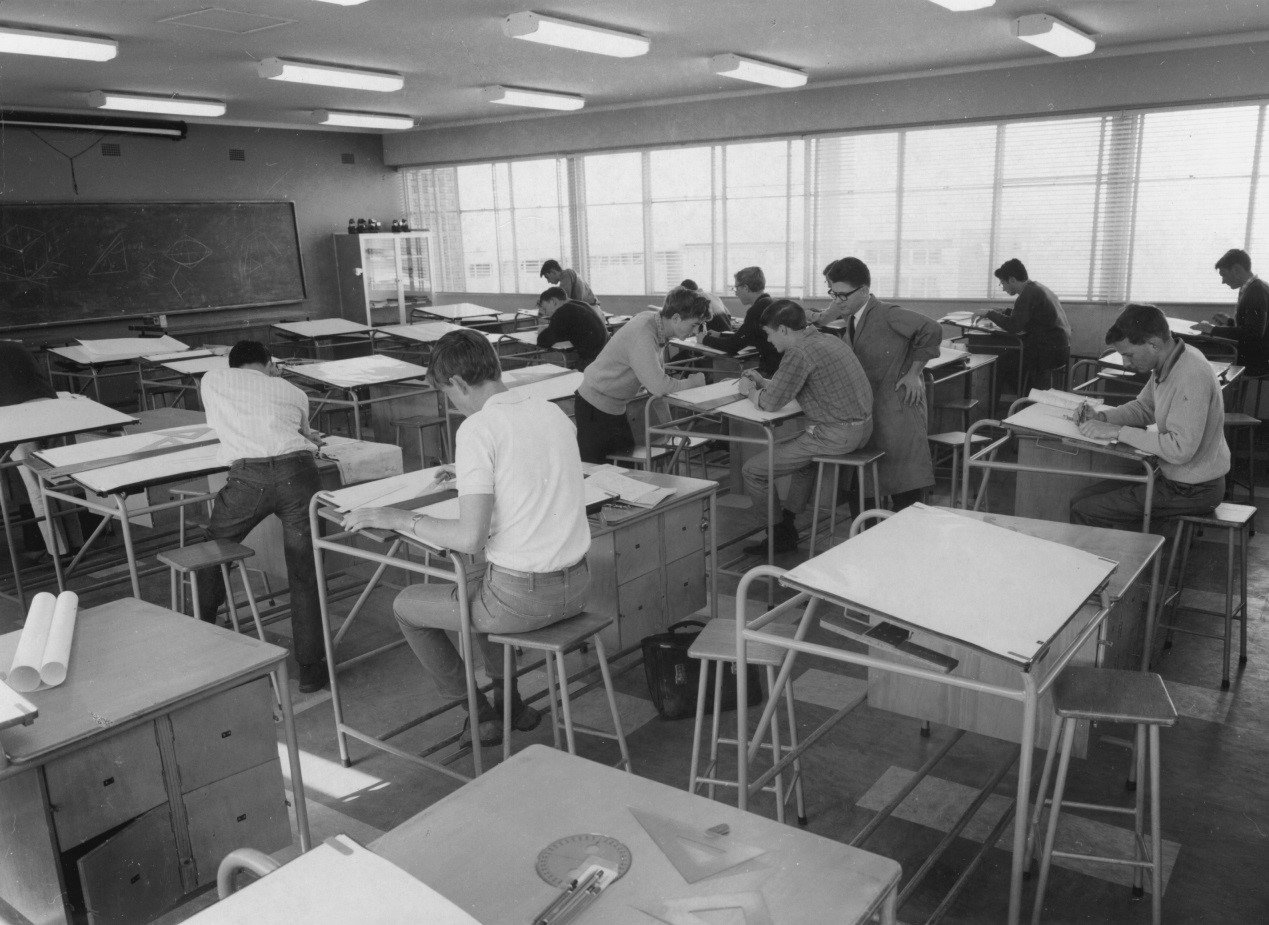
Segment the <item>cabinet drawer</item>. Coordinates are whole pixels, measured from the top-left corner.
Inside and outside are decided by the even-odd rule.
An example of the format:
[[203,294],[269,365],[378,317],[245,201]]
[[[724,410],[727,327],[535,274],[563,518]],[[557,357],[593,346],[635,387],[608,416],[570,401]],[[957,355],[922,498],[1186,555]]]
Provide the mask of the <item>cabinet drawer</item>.
[[617,582],[623,583],[657,568],[661,557],[660,543],[660,516],[650,516],[645,519],[624,523],[616,530],[613,538],[615,551]]
[[291,832],[279,759],[275,759],[186,794],[183,798],[188,819],[188,828],[197,878],[199,886],[215,882],[218,866],[226,854],[239,847],[251,847],[269,854],[291,845]]
[[664,559],[670,563],[705,548],[707,534],[702,528],[702,524],[707,523],[707,508],[703,502],[683,506],[666,512],[663,517]]
[[165,804],[140,817],[119,832],[78,859],[77,864],[89,925],[134,925],[139,922],[148,922],[179,900],[183,892],[169,807]]
[[174,712],[171,717],[181,792],[186,793],[249,768],[255,767],[277,756],[277,741],[273,723],[273,704],[271,688],[267,678],[260,678]]
[[671,562],[666,566],[666,576],[667,624],[693,614],[705,606],[707,601],[706,586],[705,555],[703,551]]
[[664,590],[662,586],[660,568],[618,586],[618,629],[621,648],[637,644],[646,636],[666,627],[665,613]]
[[161,758],[152,723],[147,723],[89,745],[48,764],[44,770],[59,846],[64,851],[166,802]]

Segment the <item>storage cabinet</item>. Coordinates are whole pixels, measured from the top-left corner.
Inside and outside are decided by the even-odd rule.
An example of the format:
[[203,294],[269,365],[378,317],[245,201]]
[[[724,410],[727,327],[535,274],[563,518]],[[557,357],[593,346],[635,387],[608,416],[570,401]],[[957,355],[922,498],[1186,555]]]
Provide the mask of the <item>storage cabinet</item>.
[[430,306],[434,287],[432,240],[430,232],[358,234],[335,234],[333,238],[342,318],[369,325],[408,323],[411,305]]

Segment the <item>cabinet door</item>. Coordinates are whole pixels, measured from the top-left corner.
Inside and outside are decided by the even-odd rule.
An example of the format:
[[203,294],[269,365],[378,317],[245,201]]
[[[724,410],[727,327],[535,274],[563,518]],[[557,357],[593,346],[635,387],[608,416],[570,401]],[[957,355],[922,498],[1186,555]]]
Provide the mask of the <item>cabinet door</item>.
[[659,514],[629,521],[618,526],[613,535],[616,564],[616,580],[621,584],[658,568],[663,555],[659,546],[661,530]]
[[251,847],[269,854],[291,845],[291,832],[279,759],[273,760],[183,795],[198,885],[214,884],[219,864],[226,854],[239,847]]
[[618,586],[618,622],[619,644],[622,648],[637,644],[646,636],[658,631],[667,625],[665,599],[660,568]]
[[702,550],[667,564],[666,572],[666,626],[695,613],[707,604],[706,585],[705,555]]
[[704,549],[706,543],[708,516],[707,502],[701,502],[686,504],[667,510],[663,516],[664,555],[665,561],[672,562],[683,557]]
[[273,700],[268,678],[260,678],[173,712],[171,718],[181,793],[186,793],[277,757],[277,740],[273,722]]
[[142,816],[79,859],[77,863],[89,925],[130,925],[149,921],[179,900],[182,895],[182,886],[170,811],[166,803]]
[[162,762],[152,722],[90,744],[44,766],[47,788],[60,848],[64,851],[166,802],[167,797],[162,774]]

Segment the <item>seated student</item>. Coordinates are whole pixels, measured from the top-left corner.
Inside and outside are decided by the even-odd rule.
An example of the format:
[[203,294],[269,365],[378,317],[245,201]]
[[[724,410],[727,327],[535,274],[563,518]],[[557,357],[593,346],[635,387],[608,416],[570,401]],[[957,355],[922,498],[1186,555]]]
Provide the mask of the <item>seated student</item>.
[[[1151,374],[1136,400],[1104,412],[1092,413],[1085,404],[1078,413],[1081,434],[1090,437],[1115,440],[1158,457],[1161,477],[1155,481],[1150,532],[1170,535],[1172,518],[1186,514],[1205,514],[1215,509],[1224,496],[1225,476],[1230,467],[1230,452],[1223,433],[1224,411],[1222,394],[1211,366],[1198,349],[1172,336],[1164,313],[1153,305],[1127,304],[1105,336],[1105,342],[1121,353],[1134,371]],[[1072,523],[1137,531],[1144,513],[1145,484],[1104,481],[1082,490],[1072,499],[1070,513]],[[1146,428],[1157,424],[1157,432]]]
[[[873,393],[864,371],[851,349],[840,339],[809,326],[803,306],[792,300],[777,300],[766,309],[762,321],[768,340],[783,356],[778,370],[770,380],[753,370],[745,371],[738,387],[760,410],[777,411],[796,398],[803,410],[808,427],[794,439],[776,444],[772,469],[768,467],[767,453],[757,453],[745,462],[741,472],[757,518],[766,524],[770,480],[791,474],[790,488],[782,506],[781,520],[775,526],[775,552],[792,552],[799,546],[795,518],[805,509],[814,483],[817,457],[842,455],[863,446],[872,434]],[[766,540],[745,548],[745,553],[766,555]]]
[[[40,370],[36,360],[22,344],[8,341],[0,341],[0,407],[56,398],[56,392]],[[37,477],[26,466],[19,466],[18,471],[24,485],[34,515],[39,521],[39,528],[48,554],[55,554],[54,536],[62,554],[68,550],[60,525],[54,529],[45,518],[45,506]],[[40,447],[37,441],[15,444],[10,457],[19,463]],[[36,556],[43,555],[36,550],[27,554]],[[0,449],[4,445],[0,438]]]
[[[975,312],[977,316],[987,318],[1009,334],[1024,335],[1022,355],[1023,390],[1053,388],[1051,370],[1069,363],[1071,327],[1059,299],[1048,287],[1029,279],[1025,265],[1013,257],[993,272],[1004,292],[1016,297],[1014,305],[1006,311],[986,310]],[[1017,383],[1019,358],[1017,350],[1002,351],[998,361],[997,382]]]
[[563,289],[568,299],[579,301],[592,306],[598,309],[599,301],[586,281],[579,276],[572,268],[564,269],[557,260],[551,259],[544,262],[540,270],[540,277],[547,279],[551,286]]
[[1232,318],[1226,313],[1214,313],[1211,322],[1200,322],[1195,328],[1216,337],[1237,342],[1238,362],[1246,368],[1246,375],[1259,376],[1269,374],[1269,286],[1251,271],[1251,258],[1243,249],[1230,249],[1215,264],[1222,283],[1239,292],[1235,314]]
[[693,279],[688,278],[681,281],[680,286],[697,292],[710,301],[710,317],[706,327],[706,331],[718,333],[728,333],[734,330],[734,320],[723,302],[717,295],[702,290]]
[[537,303],[541,316],[548,320],[548,325],[539,331],[537,341],[539,347],[549,349],[557,343],[570,342],[578,358],[574,368],[582,371],[595,359],[609,338],[607,328],[591,306],[579,301],[569,299],[561,287],[552,287],[542,292]]
[[688,338],[698,334],[709,315],[709,301],[697,292],[676,286],[667,295],[662,310],[640,312],[614,334],[597,358],[586,369],[574,403],[577,437],[582,461],[603,464],[609,454],[629,451],[636,443],[626,414],[627,406],[643,388],[656,397],[705,384],[704,375],[697,373],[680,380],[666,374],[663,349],[671,338]]
[[[476,721],[479,742],[487,747],[502,742],[503,647],[488,644],[487,634],[533,631],[580,613],[585,606],[590,574],[585,557],[591,541],[585,511],[582,470],[571,421],[557,405],[504,386],[495,350],[481,333],[464,330],[447,333],[435,344],[428,372],[429,379],[466,418],[457,430],[455,467],[460,518],[448,521],[393,508],[358,508],[343,520],[347,529],[381,528],[405,531],[432,545],[468,554],[484,552],[489,568],[477,570],[468,583],[471,623],[494,686],[494,706],[481,694]],[[443,698],[466,700],[465,667],[447,632],[461,628],[457,586],[445,582],[407,586],[395,599],[394,610],[402,632]],[[537,710],[523,703],[513,684],[512,722],[516,730],[532,730],[541,719]],[[463,739],[469,740],[471,717]]]
[[767,340],[761,324],[761,318],[772,300],[765,290],[765,275],[760,267],[752,266],[735,272],[733,289],[737,298],[747,309],[742,323],[732,334],[722,333],[709,333],[702,340],[705,345],[734,355],[747,347],[752,347],[757,351],[759,359],[758,372],[765,377],[773,376],[780,363],[780,354]]

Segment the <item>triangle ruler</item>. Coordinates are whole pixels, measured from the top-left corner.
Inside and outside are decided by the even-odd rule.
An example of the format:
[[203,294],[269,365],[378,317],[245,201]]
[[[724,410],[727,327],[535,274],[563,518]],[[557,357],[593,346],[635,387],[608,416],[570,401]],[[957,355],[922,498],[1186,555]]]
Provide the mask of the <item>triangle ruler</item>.
[[760,892],[744,892],[711,896],[681,898],[665,901],[653,906],[636,908],[666,925],[709,925],[708,921],[696,913],[741,910],[746,925],[773,925],[773,920]]
[[661,816],[630,808],[632,814],[687,882],[694,883],[746,862],[766,852],[762,849],[737,842],[724,835],[716,834]]

